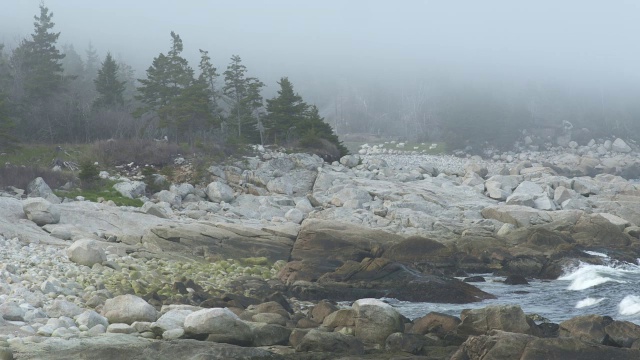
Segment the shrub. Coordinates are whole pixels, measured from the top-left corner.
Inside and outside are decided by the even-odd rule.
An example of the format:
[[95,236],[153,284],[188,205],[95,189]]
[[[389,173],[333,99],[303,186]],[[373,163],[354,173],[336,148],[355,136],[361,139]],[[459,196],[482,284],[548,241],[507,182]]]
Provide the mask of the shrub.
[[0,187],[5,188],[3,187],[13,186],[22,189],[26,189],[29,183],[38,177],[42,177],[45,182],[53,189],[59,188],[74,178],[73,174],[63,171],[54,171],[46,167],[30,166],[24,166],[4,165],[0,167]]
[[101,163],[113,166],[127,164],[133,162],[137,164],[145,164],[157,166],[164,166],[172,163],[174,158],[180,153],[180,147],[176,144],[163,141],[146,140],[138,139],[122,139],[116,140],[99,141],[93,144],[92,149],[95,157]]
[[99,170],[97,166],[94,162],[88,161],[83,161],[79,166],[80,170],[78,176],[80,180],[84,183],[91,183],[97,181],[99,178]]

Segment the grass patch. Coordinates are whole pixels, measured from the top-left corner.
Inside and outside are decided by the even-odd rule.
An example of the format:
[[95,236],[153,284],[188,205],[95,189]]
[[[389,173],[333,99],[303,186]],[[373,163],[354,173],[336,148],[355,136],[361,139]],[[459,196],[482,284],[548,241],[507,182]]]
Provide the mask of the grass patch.
[[69,161],[78,162],[82,154],[86,152],[89,148],[89,144],[62,144],[58,145],[52,144],[21,144],[20,149],[13,153],[4,153],[0,154],[0,161],[4,164],[8,164],[20,166],[31,166],[50,167],[53,160],[58,159],[64,161]]
[[122,196],[121,194],[111,187],[113,183],[108,181],[109,187],[98,188],[80,189],[69,191],[54,191],[55,194],[60,197],[65,197],[74,199],[78,196],[82,196],[87,200],[94,202],[99,202],[100,197],[105,201],[112,201],[119,206],[126,206],[141,207],[144,203],[139,199],[132,199]]

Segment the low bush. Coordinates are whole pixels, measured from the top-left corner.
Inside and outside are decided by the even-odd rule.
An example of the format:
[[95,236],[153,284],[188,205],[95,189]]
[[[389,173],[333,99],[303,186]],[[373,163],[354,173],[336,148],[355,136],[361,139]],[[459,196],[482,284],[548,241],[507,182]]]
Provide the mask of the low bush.
[[54,171],[46,167],[30,166],[4,165],[0,167],[0,187],[4,188],[9,186],[13,186],[20,189],[26,189],[28,184],[37,177],[42,177],[45,182],[53,189],[59,188],[68,182],[73,181],[74,177],[72,173],[64,171]]
[[161,141],[138,139],[121,139],[119,140],[114,140],[98,141],[91,146],[93,157],[101,163],[112,166],[127,164],[133,162],[137,164],[145,165],[164,166],[172,163],[174,159],[180,152],[180,148],[178,144]]

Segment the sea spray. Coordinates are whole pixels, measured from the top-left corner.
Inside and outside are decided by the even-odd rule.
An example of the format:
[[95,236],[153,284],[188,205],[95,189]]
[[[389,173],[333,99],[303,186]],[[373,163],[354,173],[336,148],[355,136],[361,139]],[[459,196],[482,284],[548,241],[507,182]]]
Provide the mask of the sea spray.
[[618,306],[618,310],[621,315],[634,315],[640,313],[640,296],[632,295],[626,295],[623,299]]
[[594,306],[594,305],[598,304],[607,298],[601,297],[603,298],[595,298],[589,297],[582,300],[578,301],[575,307],[577,309]]

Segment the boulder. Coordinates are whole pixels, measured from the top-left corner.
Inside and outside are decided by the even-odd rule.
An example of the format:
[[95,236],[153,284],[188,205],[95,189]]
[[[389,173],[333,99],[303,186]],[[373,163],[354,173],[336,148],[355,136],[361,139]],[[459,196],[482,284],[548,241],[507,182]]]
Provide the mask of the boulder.
[[0,318],[11,321],[24,321],[25,310],[18,305],[20,304],[13,302],[5,302],[0,305]]
[[415,319],[411,328],[410,333],[415,334],[421,334],[434,333],[440,337],[455,332],[461,321],[460,319],[454,316],[436,312],[431,312],[420,318]]
[[402,316],[392,307],[388,304],[376,299],[359,299],[352,306],[356,313],[355,330],[355,336],[365,343],[378,344],[383,345],[390,334],[404,331],[404,326]]
[[263,346],[286,345],[288,344],[292,330],[286,327],[277,324],[257,323],[247,323],[251,329],[253,336],[253,341],[252,346]]
[[565,337],[572,337],[587,342],[611,346],[630,348],[637,339],[640,338],[640,327],[636,324],[626,321],[616,321],[607,316],[593,315],[584,315],[575,317],[560,323],[559,326],[559,335]]
[[60,300],[56,299],[50,304],[44,307],[44,309],[50,318],[67,317],[72,318],[83,313],[83,309],[82,309],[77,305],[71,302],[64,300]]
[[217,202],[231,202],[234,198],[234,193],[232,188],[226,184],[218,181],[215,181],[208,184],[205,190],[206,194],[210,201]]
[[632,151],[631,147],[623,140],[619,138],[616,138],[611,145],[611,151],[624,153],[628,153]]
[[357,313],[354,309],[350,308],[348,309],[340,309],[331,313],[324,318],[322,325],[326,327],[331,329],[345,327],[354,327]]
[[128,295],[122,295],[106,300],[102,311],[104,316],[108,319],[110,323],[120,323],[131,324],[136,321],[143,321],[154,322],[157,318],[157,312],[154,307],[141,298],[134,295],[126,294]]
[[353,336],[346,335],[336,332],[325,332],[313,329],[307,332],[299,343],[295,347],[296,352],[320,352],[338,354],[360,355],[364,354],[364,345],[360,340]]
[[343,166],[350,168],[352,168],[358,165],[360,161],[360,157],[355,155],[346,155],[342,157],[341,157],[339,161]]
[[180,207],[182,202],[182,198],[179,194],[166,190],[162,190],[153,195],[153,198],[161,202],[163,202],[167,203],[172,207],[176,208]]
[[102,247],[98,243],[97,241],[90,239],[81,239],[75,241],[67,250],[67,255],[70,260],[78,264],[90,267],[96,264],[100,264],[107,260],[106,254]]
[[177,329],[182,329],[184,325],[184,322],[187,316],[193,312],[193,310],[181,309],[174,309],[165,313],[161,316],[155,322],[151,323],[150,328],[155,334],[160,335],[167,331]]
[[145,194],[146,188],[146,184],[141,181],[126,181],[124,182],[120,182],[113,185],[113,188],[117,191],[123,196],[131,199],[139,197]]
[[385,351],[394,353],[401,352],[413,354],[419,354],[425,345],[429,344],[428,339],[422,335],[416,334],[407,334],[398,332],[389,335],[385,342]]
[[57,224],[60,220],[60,212],[58,208],[43,198],[38,197],[36,198],[31,198],[23,201],[23,211],[27,218],[35,223],[39,226],[50,224]]
[[195,190],[194,186],[188,183],[182,183],[175,185],[171,185],[170,190],[178,195],[184,200],[187,196],[191,194],[195,194]]
[[467,335],[476,335],[485,334],[492,330],[498,330],[517,333],[527,334],[531,334],[536,331],[535,324],[530,324],[521,308],[516,305],[500,305],[496,306],[490,306],[478,309],[467,309],[462,311],[461,316],[461,322],[458,328],[458,334]]
[[82,313],[76,317],[75,321],[78,326],[85,326],[90,329],[97,325],[103,325],[105,328],[109,326],[109,323],[106,317],[103,316],[92,310],[87,310]]
[[470,336],[449,359],[454,360],[493,360],[514,359],[527,360],[550,359],[578,359],[607,360],[611,359],[622,360],[637,359],[640,355],[640,350],[634,349],[625,349],[608,346],[598,345],[573,338],[562,337],[558,338],[539,338],[531,335],[507,332],[493,331],[490,335]]
[[190,314],[185,318],[184,325],[185,333],[193,335],[205,335],[207,340],[209,341],[239,345],[250,345],[253,341],[253,333],[250,326],[241,320],[236,314],[225,308],[211,308],[197,311]]
[[301,272],[291,267],[280,272],[280,278],[287,283],[292,283],[298,280],[317,280],[322,274],[334,270],[349,260],[359,261],[367,257],[373,257],[382,253],[383,247],[402,241],[403,237],[379,230],[371,229],[363,226],[342,222],[314,219],[307,219],[302,224],[300,231],[291,251],[291,261],[303,261],[305,265]]
[[328,301],[322,300],[317,304],[310,309],[309,314],[311,319],[319,323],[323,323],[324,319],[331,314],[338,311],[338,307],[332,303]]
[[38,177],[31,181],[27,186],[27,193],[28,197],[39,198],[43,198],[52,203],[57,204],[62,201],[54,194],[52,190],[42,177]]

